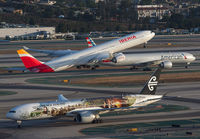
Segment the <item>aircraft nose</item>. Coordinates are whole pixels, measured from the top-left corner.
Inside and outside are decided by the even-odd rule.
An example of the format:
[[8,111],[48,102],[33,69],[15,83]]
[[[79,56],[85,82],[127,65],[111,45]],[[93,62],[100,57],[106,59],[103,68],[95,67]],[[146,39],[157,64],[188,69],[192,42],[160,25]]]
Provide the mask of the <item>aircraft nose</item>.
[[196,57],[194,56],[192,56],[192,61],[195,61],[196,59]]
[[154,38],[155,34],[154,31],[153,33],[152,31],[151,33]]
[[11,119],[13,119],[13,114],[12,114],[8,112],[6,115],[6,118]]
[[16,111],[10,111],[6,114],[6,118],[10,119],[17,120]]
[[196,57],[192,55],[190,55],[189,58],[190,61],[195,61],[196,59]]

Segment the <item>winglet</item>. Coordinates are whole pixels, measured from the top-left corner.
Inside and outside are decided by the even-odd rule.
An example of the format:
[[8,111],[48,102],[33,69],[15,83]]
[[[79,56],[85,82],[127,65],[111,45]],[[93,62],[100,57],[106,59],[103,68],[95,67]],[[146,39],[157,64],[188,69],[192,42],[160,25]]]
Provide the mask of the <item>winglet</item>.
[[160,75],[162,68],[158,67],[151,76],[150,78],[146,83],[144,87],[141,91],[140,94],[145,94],[148,95],[146,94],[150,95],[154,95],[156,92],[157,87],[160,76]]

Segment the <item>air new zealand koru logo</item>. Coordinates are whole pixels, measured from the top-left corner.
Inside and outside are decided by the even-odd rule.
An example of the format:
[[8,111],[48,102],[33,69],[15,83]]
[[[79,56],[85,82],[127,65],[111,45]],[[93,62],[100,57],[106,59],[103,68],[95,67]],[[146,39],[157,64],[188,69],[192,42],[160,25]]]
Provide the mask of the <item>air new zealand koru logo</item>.
[[155,87],[153,86],[156,86],[158,83],[159,82],[155,80],[157,80],[156,76],[152,76],[148,83],[148,87],[150,91],[153,91]]

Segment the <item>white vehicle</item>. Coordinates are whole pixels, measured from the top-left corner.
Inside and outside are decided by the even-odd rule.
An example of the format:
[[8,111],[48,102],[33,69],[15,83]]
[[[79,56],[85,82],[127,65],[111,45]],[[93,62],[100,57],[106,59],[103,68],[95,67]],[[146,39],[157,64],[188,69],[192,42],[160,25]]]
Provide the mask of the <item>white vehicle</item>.
[[155,33],[151,31],[140,31],[117,39],[92,47],[70,54],[65,55],[52,60],[44,63],[38,60],[29,54],[23,49],[21,49],[17,51],[20,57],[26,68],[30,70],[32,72],[54,72],[64,70],[71,67],[75,66],[91,64],[99,63],[104,60],[110,60],[115,59],[115,55],[119,54],[117,52],[142,44],[146,43],[155,36]]
[[144,87],[140,92],[139,94],[133,94],[117,96],[104,97],[94,98],[86,98],[73,100],[69,100],[62,95],[58,95],[58,100],[53,102],[33,103],[26,104],[20,105],[11,109],[7,114],[6,117],[13,120],[17,121],[19,128],[21,125],[22,121],[27,120],[48,118],[62,116],[73,116],[75,121],[81,123],[96,123],[101,122],[101,120],[99,114],[105,113],[111,111],[117,111],[134,110],[138,108],[143,107],[152,103],[159,101],[164,96],[160,95],[155,95],[156,89],[157,89],[158,81],[160,76],[161,68],[157,68],[150,78],[146,83]]

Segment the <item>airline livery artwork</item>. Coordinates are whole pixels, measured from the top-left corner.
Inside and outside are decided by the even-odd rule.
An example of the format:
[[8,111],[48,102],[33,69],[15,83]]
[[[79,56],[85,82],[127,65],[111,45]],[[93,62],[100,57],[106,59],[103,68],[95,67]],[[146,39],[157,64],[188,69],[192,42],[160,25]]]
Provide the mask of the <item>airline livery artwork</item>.
[[70,100],[64,97],[62,94],[58,95],[58,99],[56,101],[50,102],[33,103],[23,104],[15,107],[10,110],[6,115],[7,119],[11,119],[16,121],[19,127],[21,127],[22,121],[36,119],[43,119],[53,117],[61,117],[68,116],[73,117],[75,122],[82,123],[98,123],[102,121],[99,115],[105,113],[113,111],[119,111],[134,110],[148,105],[156,102],[162,99],[163,95],[155,95],[156,90],[158,82],[160,75],[161,69],[160,67],[155,70],[151,77],[146,83],[141,91],[137,94],[130,94],[117,96],[113,96],[93,98],[74,99]]
[[25,119],[33,119],[48,118],[57,116],[61,116],[65,115],[69,112],[73,112],[73,110],[78,109],[84,110],[89,108],[93,108],[104,109],[108,111],[118,111],[121,109],[115,109],[118,108],[124,108],[132,106],[135,102],[136,101],[136,97],[129,96],[127,95],[128,96],[118,97],[120,96],[112,97],[105,97],[99,98],[85,99],[79,100],[73,103],[64,102],[46,103],[38,103],[37,107],[35,104],[32,108],[34,110],[30,113],[25,113],[21,115],[22,117],[20,118]]

